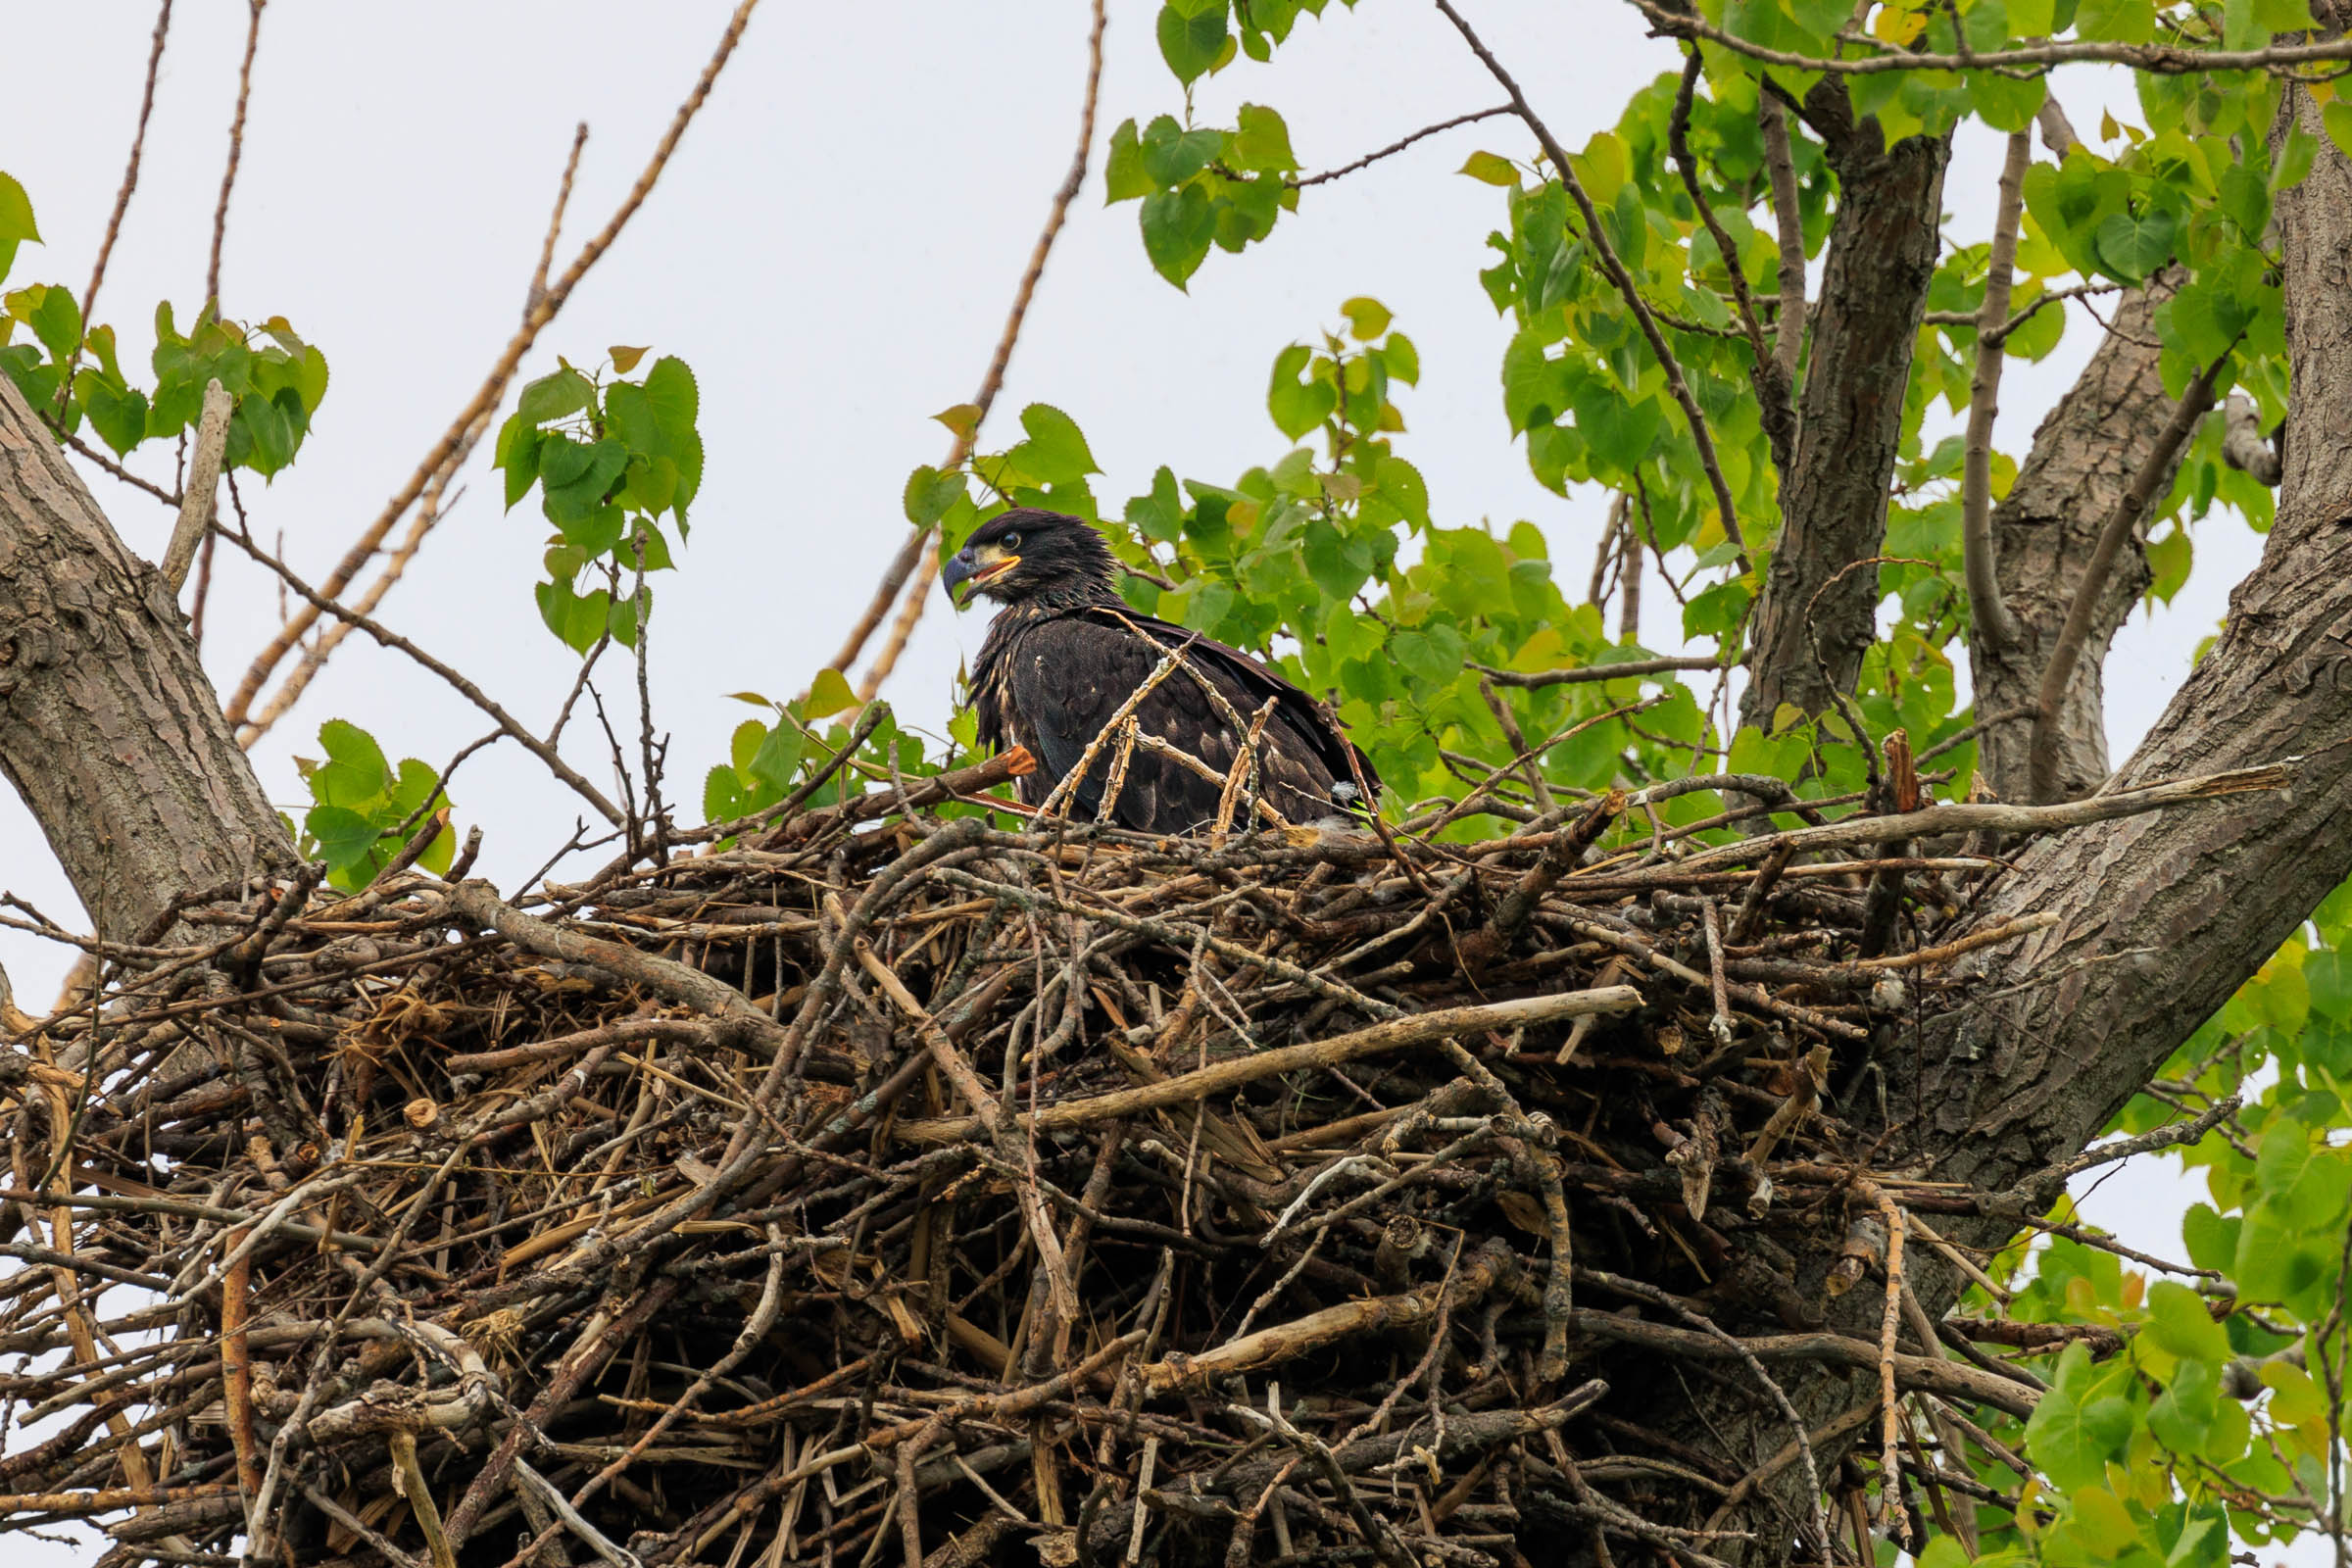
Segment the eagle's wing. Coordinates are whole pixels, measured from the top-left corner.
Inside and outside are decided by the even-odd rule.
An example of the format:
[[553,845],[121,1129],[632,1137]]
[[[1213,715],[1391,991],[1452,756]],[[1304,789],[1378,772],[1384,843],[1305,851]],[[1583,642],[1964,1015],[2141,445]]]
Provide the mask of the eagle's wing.
[[[1169,650],[1183,649],[1186,664],[1146,695],[1135,710],[1141,728],[1191,754],[1222,777],[1238,754],[1240,737],[1228,714],[1247,723],[1269,697],[1279,703],[1261,744],[1261,790],[1273,808],[1295,823],[1327,817],[1354,797],[1348,743],[1327,725],[1311,701],[1249,656],[1151,617],[1090,611],[1027,623],[1008,635],[979,681],[984,739],[1028,746],[1041,761],[1039,772],[1023,782],[1023,799],[1037,805],[1055,782],[1077,766],[1088,748]],[[1131,829],[1169,834],[1188,832],[1214,820],[1222,786],[1176,761],[1139,749],[1132,757],[1113,818]],[[1116,745],[1105,745],[1072,795],[1071,814],[1091,817],[1097,812],[1116,757]]]
[[[1337,728],[1310,697],[1251,656],[1165,621],[1140,614],[1098,611],[1092,614],[1165,651],[1184,647],[1187,664],[1216,686],[1235,714],[1247,724],[1270,697],[1278,704],[1264,733],[1261,749],[1262,786],[1267,802],[1292,822],[1309,822],[1354,805],[1374,806],[1380,785],[1371,763]],[[1196,753],[1221,771],[1230,766],[1236,749],[1220,739],[1229,725],[1181,670],[1161,686],[1162,691],[1181,682],[1200,703],[1212,733],[1203,739],[1219,754]],[[1357,802],[1356,781],[1358,772],[1375,801]]]

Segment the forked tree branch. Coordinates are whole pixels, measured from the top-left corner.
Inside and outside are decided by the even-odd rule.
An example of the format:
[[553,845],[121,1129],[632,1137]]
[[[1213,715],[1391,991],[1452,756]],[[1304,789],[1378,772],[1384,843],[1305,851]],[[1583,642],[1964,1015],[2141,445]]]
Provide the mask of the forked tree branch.
[[1720,222],[1698,180],[1696,162],[1690,149],[1688,132],[1695,86],[1703,64],[1695,49],[1687,58],[1669,122],[1669,144],[1684,186],[1701,222],[1714,242],[1728,273],[1740,320],[1752,352],[1750,375],[1759,399],[1761,417],[1778,470],[1786,471],[1793,450],[1795,417],[1787,370],[1766,347],[1738,249]]
[[332,616],[362,629],[382,646],[404,654],[442,680],[492,719],[502,731],[534,755],[563,783],[615,826],[624,824],[624,813],[598,789],[570,766],[554,747],[541,740],[467,678],[407,638],[366,615],[341,605],[295,574],[282,561],[263,550],[253,539],[237,530],[217,527],[216,534],[228,539],[273,574],[317,612]]
[[249,24],[239,74],[238,90],[229,132],[228,151],[214,220],[204,299],[218,315],[220,303],[220,277],[228,210],[239,166],[262,18],[268,0],[249,0]]
[[2018,641],[2018,627],[2001,595],[1990,520],[1992,438],[2005,352],[2001,333],[2009,318],[2012,279],[2022,210],[2022,181],[2031,158],[2030,136],[2023,130],[2010,134],[2000,180],[1984,295],[1977,318],[1978,338],[1964,451],[1962,523],[1964,562],[1975,638],[1979,643],[2006,648]]
[[[645,168],[607,224],[587,242],[560,278],[529,308],[521,326],[500,354],[480,388],[426,455],[412,475],[318,587],[330,599],[343,592],[372,558],[394,526],[447,464],[469,431],[494,412],[520,361],[591,269],[607,253],[649,195],[741,38],[759,0],[739,0],[712,55],[658,143]],[[231,723],[243,726],[263,685],[319,617],[317,607],[298,609],[252,662],[225,708]]]
[[[944,467],[952,471],[969,459],[979,429],[1000,391],[1012,353],[1048,259],[1087,171],[1099,100],[1106,12],[1105,0],[1094,0],[1089,44],[1089,61],[1077,149],[1061,186],[1054,193],[1047,222],[1035,246],[974,404],[975,414],[957,434]],[[870,701],[888,679],[928,603],[929,590],[940,568],[936,550],[928,549],[932,528],[915,529],[890,564],[871,604],[831,667],[846,672],[911,571],[915,579],[885,645],[857,689],[860,701]]]
[[[488,428],[495,407],[482,412],[426,485],[406,534],[353,607],[363,614],[372,613],[393,587],[401,580],[425,539],[447,514],[449,486]],[[245,746],[267,733],[302,695],[351,631],[353,623],[338,620],[310,641],[300,662],[239,734]],[[525,319],[546,290],[548,274],[589,128],[583,121],[577,126],[539,257],[522,308]]]
[[[152,113],[160,69],[169,30],[172,0],[162,0],[153,34],[134,135],[122,177],[80,304],[80,318],[86,328],[91,322],[93,310],[122,222],[138,181],[143,159],[144,142]],[[82,346],[77,344],[69,360],[53,412],[61,417],[70,400],[74,367],[78,365]]]
[[1779,257],[1779,303],[1774,350],[1792,399],[1797,381],[1806,316],[1806,258],[1799,196],[1786,111],[1776,95],[1759,85],[1758,122],[1775,220]]
[[1457,126],[1514,113],[1512,107],[1506,104],[1461,115],[1421,128],[1380,149],[1338,168],[1316,174],[1285,181],[1291,188],[1301,189],[1336,180],[1401,152],[1424,139]]
[[2059,717],[2068,684],[2089,632],[2099,594],[2123,545],[2153,501],[2159,484],[2170,475],[2173,460],[2212,404],[2214,381],[2235,346],[2194,376],[2134,477],[2106,518],[2042,677],[2034,724],[2030,764],[2033,798],[2036,804],[2049,805],[2059,800]]
[[1603,230],[1596,210],[1576,175],[1568,153],[1534,110],[1516,81],[1448,0],[1435,0],[1439,10],[1453,24],[1473,52],[1509,95],[1516,113],[1537,138],[1583,218],[1589,241],[1605,271],[1635,317],[1651,351],[1666,373],[1669,388],[1687,417],[1695,452],[1715,497],[1725,537],[1734,546],[1742,574],[1753,570],[1736,510],[1708,425],[1686,379],[1678,360],[1662,334],[1654,315]]

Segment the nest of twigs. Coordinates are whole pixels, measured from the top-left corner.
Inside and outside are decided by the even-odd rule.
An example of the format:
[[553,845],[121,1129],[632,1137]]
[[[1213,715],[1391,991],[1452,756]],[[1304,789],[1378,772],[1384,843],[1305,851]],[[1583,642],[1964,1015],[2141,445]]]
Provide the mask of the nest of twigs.
[[[1732,1335],[1779,1331],[1880,1264],[1867,1246],[1803,1280],[1789,1259],[1833,1254],[1886,1202],[1837,1111],[1872,1042],[1957,982],[1936,944],[1963,906],[1972,862],[1870,846],[1796,856],[1775,839],[1702,852],[1621,796],[1560,803],[1503,839],[1446,846],[1332,829],[1170,840],[926,808],[1005,777],[1004,762],[787,817],[721,851],[657,853],[523,902],[399,868],[344,900],[300,877],[189,904],[162,946],[106,949],[103,986],[15,1056],[0,1346],[24,1359],[7,1394],[39,1442],[0,1460],[0,1512],[13,1528],[94,1520],[119,1563],[230,1563],[241,1541],[280,1563],[519,1564],[1548,1562],[1593,1534],[1692,1561],[1743,1554],[1718,1510],[1814,1455],[1800,1444],[1743,1473],[1653,1423],[1664,1379],[1704,1374],[1718,1398],[1784,1418]],[[1767,1558],[1820,1526],[1801,1504]],[[1850,1375],[1876,1387],[1871,1344]]]

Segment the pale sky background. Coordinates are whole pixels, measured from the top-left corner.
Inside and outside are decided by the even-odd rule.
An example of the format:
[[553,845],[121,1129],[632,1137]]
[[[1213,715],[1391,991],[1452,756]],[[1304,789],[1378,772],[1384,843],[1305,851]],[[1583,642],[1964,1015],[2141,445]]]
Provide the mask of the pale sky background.
[[[688,817],[744,709],[723,694],[748,688],[788,698],[828,660],[906,528],[898,498],[909,467],[941,459],[949,438],[927,416],[972,396],[1074,141],[1085,63],[1084,3],[809,5],[769,0],[649,201],[525,361],[524,377],[625,342],[682,356],[698,373],[708,466],[682,570],[658,577],[651,684]],[[575,122],[591,125],[556,270],[609,218],[712,49],[728,5],[419,1],[379,9],[278,0],[266,13],[220,285],[231,318],[284,316],[329,358],[333,383],[297,465],[270,487],[240,477],[253,525],[316,582],[448,426],[514,330]],[[1103,469],[1096,492],[1112,514],[1160,466],[1219,484],[1288,450],[1263,411],[1268,368],[1279,349],[1337,323],[1342,299],[1375,295],[1421,349],[1423,381],[1398,399],[1441,523],[1537,521],[1571,580],[1584,581],[1602,508],[1539,488],[1501,416],[1497,366],[1508,332],[1476,281],[1502,194],[1452,172],[1476,147],[1525,157],[1532,139],[1503,121],[1457,128],[1305,197],[1264,245],[1211,256],[1181,294],[1145,263],[1133,205],[1102,206],[1102,146],[1120,120],[1182,109],[1152,37],[1153,4],[1113,0],[1094,161],[1048,271],[982,446],[1007,444],[1023,404],[1048,400],[1079,419]],[[48,244],[23,248],[7,281],[84,284],[127,153],[155,14],[150,3],[4,4],[0,31],[12,67],[0,106],[0,167],[24,183]],[[1196,91],[1202,123],[1228,123],[1243,100],[1280,108],[1304,168],[1321,171],[1502,96],[1441,16],[1420,0],[1372,0],[1306,20],[1269,67],[1242,60]],[[199,303],[248,11],[233,0],[178,0],[136,194],[96,310],[143,377],[159,298],[189,319]],[[381,615],[543,729],[578,664],[541,626],[529,592],[547,528],[532,503],[506,516],[486,441],[463,477],[467,490]],[[1678,63],[1630,8],[1597,0],[1478,0],[1465,9],[1571,146],[1615,121],[1632,86]],[[274,800],[308,806],[292,764],[327,717],[348,717],[436,767],[489,724],[426,672],[356,635],[254,758]],[[2110,737],[2120,758],[2162,710],[2259,546],[2242,524],[2218,517],[2200,529],[2198,571],[2171,608],[2136,616],[2108,662]],[[509,891],[570,834],[576,802],[515,747],[478,753],[451,784],[460,822],[485,828],[481,872]],[[223,549],[205,660],[224,692],[279,620],[273,582]],[[887,694],[908,720],[937,727],[983,619],[931,610]],[[2000,440],[2015,453],[2091,351],[2098,328],[2078,311],[2062,348],[2041,366],[2009,365]],[[80,911],[29,816],[0,790],[0,884],[70,923]],[[2098,1218],[2172,1252],[2188,1186],[2153,1166],[2100,1193]],[[1944,199],[1963,239],[1988,230],[2000,147],[1980,126],[1957,149]],[[93,491],[132,549],[160,557],[172,518],[156,501],[89,469]],[[0,932],[0,956],[29,1010],[45,1010],[69,956]],[[2121,76],[2076,73],[2058,90],[2079,128],[2131,102]],[[593,722],[573,725],[565,753],[600,784],[610,773]],[[1656,585],[1644,597],[1646,641],[1676,647],[1675,605]],[[15,1537],[0,1557],[29,1564],[87,1560]],[[608,702],[634,714],[625,662],[605,664]],[[137,460],[170,486],[169,452]]]

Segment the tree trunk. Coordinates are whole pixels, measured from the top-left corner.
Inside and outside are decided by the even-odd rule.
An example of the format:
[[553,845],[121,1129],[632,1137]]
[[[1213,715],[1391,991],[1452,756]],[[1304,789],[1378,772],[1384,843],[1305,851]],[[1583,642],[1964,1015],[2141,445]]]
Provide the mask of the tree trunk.
[[101,937],[132,941],[168,908],[173,895],[289,866],[295,858],[288,837],[225,722],[174,600],[159,571],[127,550],[12,381],[0,374],[0,764],[41,827]]
[[[1884,1091],[1866,1090],[1841,1108],[1868,1135],[1885,1108],[1872,1162],[1993,1193],[2009,1191],[2078,1153],[2324,898],[2352,874],[2352,786],[2339,753],[2352,730],[2352,324],[2341,305],[2352,285],[2352,166],[2326,137],[2314,103],[2295,90],[2289,108],[2321,149],[2310,176],[2278,200],[2293,393],[2278,514],[2261,564],[2236,591],[2226,632],[2121,772],[2118,785],[2308,757],[2286,789],[2233,796],[2044,840],[2028,849],[1984,904],[1982,927],[2041,911],[2059,914],[2059,924],[1962,960],[1979,981],[1969,1001],[1874,1048]],[[1789,1442],[1785,1417],[1740,1378],[1679,1384],[1663,1370],[1650,1381],[1660,1427],[1740,1474]],[[1875,1431],[1875,1380],[1843,1369],[1792,1364],[1775,1368],[1832,1483],[1842,1453]],[[2057,416],[2044,427],[2046,476],[2130,473],[2090,449],[2146,440],[2156,397],[2111,358],[2101,374],[2122,376],[2142,414],[2126,431]],[[1758,1533],[1758,1561],[1780,1562],[1810,1513],[1795,1465],[1727,1523]],[[1818,1310],[1834,1242],[1789,1260],[1743,1259],[1722,1274],[1762,1324],[1775,1296],[1740,1286],[1762,1263],[1794,1286],[1776,1299]],[[1906,1253],[1906,1278],[1931,1320],[1950,1310],[1965,1283],[1928,1248]],[[1826,1305],[1830,1327],[1874,1339],[1880,1306],[1877,1291],[1863,1288]],[[2007,1220],[1954,1218],[1938,1226],[1966,1245],[1998,1247],[2013,1231]],[[1696,1494],[1690,1512],[1704,1519],[1715,1499]]]
[[1766,727],[1784,702],[1813,715],[1832,707],[1832,690],[1850,691],[1875,635],[1879,581],[1875,568],[1841,569],[1880,553],[1916,339],[1939,251],[1940,198],[1949,139],[1915,135],[1887,149],[1875,120],[1854,118],[1844,89],[1830,79],[1807,94],[1803,116],[1824,139],[1841,198],[1816,305],[1794,459],[1780,490],[1783,520],[1754,620],[1749,682],[1741,702],[1741,722]]
[[[2162,389],[2153,314],[2179,284],[2170,270],[2123,297],[2111,329],[2079,379],[2036,429],[2033,447],[2010,492],[1992,514],[1998,582],[2021,634],[2015,647],[1971,646],[1970,659],[1977,715],[1988,720],[2034,707],[2049,651],[2057,641],[2101,525],[2141,466],[2177,405]],[[2101,667],[2113,635],[2138,603],[2150,577],[2143,551],[2144,524],[2128,543],[2099,596],[2088,639],[2069,684],[2060,719],[2059,776],[2065,799],[2093,793],[2108,776]],[[2003,800],[2030,801],[2031,717],[1998,722],[1980,740],[1981,772]]]

